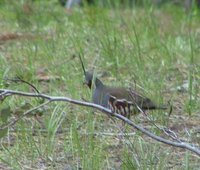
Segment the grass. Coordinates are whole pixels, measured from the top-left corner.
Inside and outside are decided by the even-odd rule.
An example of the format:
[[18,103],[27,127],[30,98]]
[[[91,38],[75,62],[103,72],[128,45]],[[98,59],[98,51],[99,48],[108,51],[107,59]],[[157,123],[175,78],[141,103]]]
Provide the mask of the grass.
[[[78,57],[79,52],[84,55],[84,62],[87,69],[94,69],[98,77],[108,85],[133,87],[161,105],[170,100],[173,105],[173,112],[170,118],[162,111],[154,111],[149,114],[156,123],[164,126],[166,125],[176,132],[182,139],[199,145],[199,96],[200,73],[199,42],[199,13],[195,8],[188,14],[180,7],[167,4],[161,7],[150,6],[130,8],[122,7],[117,1],[114,8],[109,7],[87,6],[83,8],[75,8],[72,13],[68,14],[59,5],[57,1],[47,2],[43,1],[29,2],[18,1],[8,2],[0,3],[0,78],[19,76],[35,85],[39,91],[52,95],[67,96],[77,99],[83,98],[91,101],[91,91],[83,85],[83,73]],[[4,131],[1,136],[0,159],[0,167],[15,169],[63,169],[67,168],[78,169],[167,169],[198,169],[199,158],[190,152],[161,144],[146,137],[142,134],[134,130],[135,135],[126,137],[121,142],[118,137],[120,121],[113,122],[101,113],[97,113],[90,109],[63,103],[53,103],[23,119],[14,126],[8,129],[7,136]],[[12,116],[17,116],[31,107],[38,105],[40,101],[36,99],[9,97],[0,105],[1,113],[1,123],[5,123],[7,119],[3,116],[10,112]],[[24,91],[33,91],[30,87],[24,84],[5,82],[1,79],[0,87]],[[149,123],[144,116],[139,115],[131,118],[135,122],[157,134],[162,134]],[[187,89],[180,91],[177,88],[186,82]],[[102,134],[106,132],[116,134],[111,136]],[[133,132],[133,129],[127,127],[127,132]],[[7,108],[6,113],[1,110]]]

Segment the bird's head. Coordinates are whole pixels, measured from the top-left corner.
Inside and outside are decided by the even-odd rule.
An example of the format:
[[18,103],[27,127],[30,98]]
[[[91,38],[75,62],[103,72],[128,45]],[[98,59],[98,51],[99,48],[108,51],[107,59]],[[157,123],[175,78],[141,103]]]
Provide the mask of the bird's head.
[[85,80],[84,84],[86,84],[91,90],[92,86],[93,78],[93,73],[86,71],[85,74]]
[[103,87],[103,83],[97,78],[95,78],[97,77],[92,75],[94,75],[93,72],[94,71],[86,71],[84,65],[80,54],[79,53],[79,57],[83,71],[85,77],[85,81],[84,84],[86,84],[91,90],[92,86],[93,81],[94,82],[96,83],[94,83],[96,87]]
[[94,81],[94,83],[95,87],[98,88],[103,88],[104,86],[102,82],[100,81],[102,80],[100,80],[95,76],[94,75],[92,72],[87,72],[89,71],[85,72],[85,80],[84,84],[85,84],[91,89]]

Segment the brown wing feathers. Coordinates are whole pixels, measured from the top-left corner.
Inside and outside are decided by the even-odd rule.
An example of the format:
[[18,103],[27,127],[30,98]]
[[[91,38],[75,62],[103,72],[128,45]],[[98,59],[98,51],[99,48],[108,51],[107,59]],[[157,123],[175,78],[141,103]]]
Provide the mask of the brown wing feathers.
[[[136,114],[142,111],[156,109],[166,109],[169,107],[163,106],[158,106],[155,104],[148,98],[144,96],[133,90],[124,88],[112,87],[105,86],[100,80],[96,78],[94,81],[95,85],[95,88],[93,92],[93,103],[99,104],[105,107],[109,108],[114,112],[121,114],[126,117],[129,118],[132,113]],[[81,64],[85,77],[86,84],[87,84],[89,88],[91,88],[91,84],[93,81],[93,74],[85,71],[84,65],[80,55],[79,56],[79,57]],[[173,108],[170,108],[170,115],[171,113],[171,109]]]

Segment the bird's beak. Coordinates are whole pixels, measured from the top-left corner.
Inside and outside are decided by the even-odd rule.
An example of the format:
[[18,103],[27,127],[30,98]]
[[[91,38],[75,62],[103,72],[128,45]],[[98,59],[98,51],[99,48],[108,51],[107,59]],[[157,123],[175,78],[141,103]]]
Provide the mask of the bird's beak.
[[85,81],[83,81],[83,85],[87,85],[87,82]]

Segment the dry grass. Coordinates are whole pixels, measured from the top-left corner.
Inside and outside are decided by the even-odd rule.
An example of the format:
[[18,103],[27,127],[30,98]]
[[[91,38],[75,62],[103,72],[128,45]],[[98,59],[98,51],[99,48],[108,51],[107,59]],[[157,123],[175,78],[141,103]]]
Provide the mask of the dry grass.
[[[172,6],[168,7],[143,9],[139,8],[131,9],[103,9],[96,7],[89,7],[76,9],[70,14],[66,14],[64,10],[57,5],[45,2],[36,2],[31,4],[14,3],[10,5],[6,2],[0,9],[0,32],[0,72],[1,78],[19,76],[35,85],[41,92],[53,95],[67,96],[77,99],[91,99],[91,92],[82,84],[83,76],[78,58],[74,57],[80,52],[84,53],[84,60],[86,67],[90,69],[95,66],[97,73],[106,84],[118,86],[135,86],[135,82],[144,89],[136,88],[161,105],[171,99],[173,110],[171,117],[160,111],[156,111],[148,113],[157,124],[169,127],[183,140],[200,146],[199,105],[200,98],[199,85],[200,62],[199,53],[199,29],[198,14],[194,11],[190,17],[181,8]],[[39,121],[33,116],[27,117],[9,129],[7,134],[2,135],[0,153],[1,162],[0,169],[109,169],[199,169],[199,158],[190,152],[158,143],[127,126],[126,132],[133,134],[123,138],[119,136],[120,121],[114,122],[101,113],[96,113],[92,110],[62,103],[55,103],[35,113],[38,117]],[[12,116],[16,116],[25,111],[27,107],[23,108],[25,102],[34,106],[38,104],[37,100],[13,97],[3,102],[0,109],[9,107]],[[162,132],[158,131],[142,114],[132,118],[135,122],[157,134],[163,136]],[[1,80],[0,87],[28,91],[33,91],[28,85],[11,83],[7,84]],[[183,85],[185,81],[194,86],[189,86],[182,90],[176,89]],[[62,125],[56,125],[59,121]],[[59,118],[59,114],[64,116]]]

